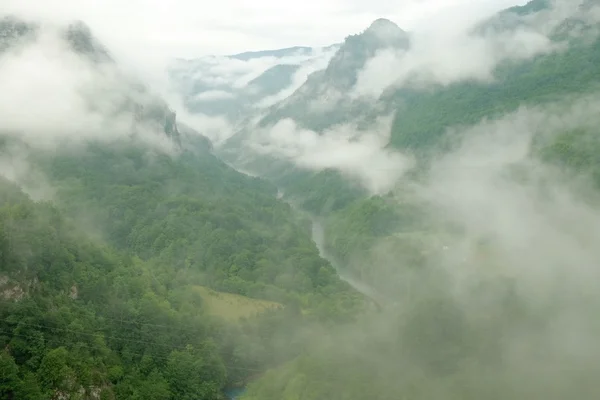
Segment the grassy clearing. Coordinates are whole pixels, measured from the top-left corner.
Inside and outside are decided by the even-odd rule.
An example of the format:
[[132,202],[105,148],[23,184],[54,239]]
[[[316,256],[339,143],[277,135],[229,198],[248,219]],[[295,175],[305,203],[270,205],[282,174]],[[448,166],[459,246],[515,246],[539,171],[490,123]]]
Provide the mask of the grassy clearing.
[[244,317],[249,318],[257,315],[269,309],[281,308],[283,305],[279,303],[270,301],[255,299],[236,294],[215,291],[206,287],[196,285],[195,289],[200,293],[208,311],[212,315],[218,316],[229,321],[235,322]]

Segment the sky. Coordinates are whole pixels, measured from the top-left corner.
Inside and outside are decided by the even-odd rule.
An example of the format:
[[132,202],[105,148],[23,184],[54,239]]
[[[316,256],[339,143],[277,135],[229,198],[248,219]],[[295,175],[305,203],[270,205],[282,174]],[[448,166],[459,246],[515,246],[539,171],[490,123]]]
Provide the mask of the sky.
[[0,13],[16,13],[36,18],[41,17],[54,20],[81,19],[91,26],[95,34],[115,52],[139,60],[143,59],[150,62],[178,57],[191,58],[209,54],[228,54],[246,51],[285,47],[299,45],[318,46],[341,42],[347,35],[362,31],[376,18],[383,17],[393,20],[406,30],[411,30],[450,24],[461,24],[472,18],[517,4],[524,4],[523,0],[404,0],[397,1],[381,0],[329,0],[325,1],[307,0],[294,5],[277,0],[221,0],[217,1],[195,0],[3,0],[0,6]]

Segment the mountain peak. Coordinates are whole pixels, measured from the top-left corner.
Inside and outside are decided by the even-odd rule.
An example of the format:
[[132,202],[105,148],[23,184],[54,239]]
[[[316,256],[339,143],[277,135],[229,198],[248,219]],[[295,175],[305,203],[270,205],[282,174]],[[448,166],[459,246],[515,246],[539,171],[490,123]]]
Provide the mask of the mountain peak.
[[380,39],[385,41],[390,40],[395,40],[401,37],[406,37],[406,32],[401,29],[398,25],[391,21],[387,19],[383,18],[379,18],[372,22],[370,26],[366,29],[365,33],[372,35]]
[[386,18],[379,18],[375,20],[371,23],[371,24],[367,30],[388,29],[392,29],[401,30],[398,26],[397,24]]

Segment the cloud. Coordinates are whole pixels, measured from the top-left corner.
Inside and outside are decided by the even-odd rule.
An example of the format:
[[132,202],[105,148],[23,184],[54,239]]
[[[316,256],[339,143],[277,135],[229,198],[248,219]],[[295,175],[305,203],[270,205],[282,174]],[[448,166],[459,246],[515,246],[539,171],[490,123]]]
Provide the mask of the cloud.
[[407,50],[384,49],[380,51],[368,61],[357,77],[357,82],[353,90],[353,97],[368,96],[377,98],[389,87],[400,87],[412,84],[430,84],[448,85],[458,81],[473,80],[488,83],[495,79],[495,70],[502,62],[527,60],[539,55],[561,50],[567,47],[562,43],[554,43],[545,35],[549,33],[526,26],[514,30],[495,32],[485,35],[475,35],[471,34],[472,25],[463,25],[456,29],[442,29],[426,32],[415,32],[412,36],[411,47]]
[[373,193],[384,193],[390,190],[412,164],[411,158],[385,148],[389,139],[391,117],[381,118],[367,131],[361,131],[352,123],[335,126],[321,134],[305,129],[299,128],[293,120],[285,119],[280,121],[272,127],[262,130],[258,130],[249,138],[249,146],[260,154],[266,154],[294,162],[299,167],[313,170],[336,169],[357,182]]
[[199,113],[191,113],[183,111],[178,113],[178,120],[182,121],[181,125],[185,125],[190,127],[196,132],[206,137],[215,145],[219,145],[232,136],[235,132],[234,128],[226,118],[218,116],[210,116]]
[[130,102],[134,101],[149,108],[162,105],[148,92],[133,89],[138,81],[122,74],[112,62],[96,63],[75,52],[64,38],[63,28],[52,24],[41,24],[37,30],[35,40],[12,48],[0,55],[0,115],[2,133],[16,136],[33,146],[56,146],[60,143],[77,144],[88,139],[109,140],[127,137],[136,129],[140,138],[168,149],[168,143],[160,124],[144,120],[137,122]]
[[293,75],[291,84],[288,87],[284,88],[275,94],[264,98],[256,105],[259,108],[264,108],[269,107],[289,97],[305,83],[310,75],[315,72],[326,68],[335,51],[335,47],[334,49],[326,50],[316,49],[315,53],[315,57],[302,62],[299,69]]
[[[520,298],[542,318],[550,317],[543,312],[544,307],[553,307],[555,322],[570,320],[573,325],[550,324],[551,328],[536,338],[532,336],[525,339],[533,348],[541,346],[549,357],[563,356],[572,350],[568,342],[574,337],[587,340],[592,337],[593,328],[589,321],[595,308],[579,306],[587,298],[598,307],[600,298],[592,283],[599,277],[600,252],[595,244],[600,238],[600,209],[597,204],[583,197],[579,187],[570,180],[565,180],[559,169],[542,163],[532,155],[533,138],[540,135],[554,135],[580,127],[596,129],[599,121],[596,111],[600,104],[597,96],[589,96],[571,103],[563,102],[548,107],[524,108],[494,121],[487,121],[461,133],[465,138],[459,148],[435,161],[420,193],[424,202],[431,204],[442,225],[448,222],[459,227],[461,234],[450,236],[446,243],[450,249],[440,261],[446,265],[455,285],[453,293],[467,311],[471,312],[469,303],[477,300],[469,297],[468,286],[486,278],[486,274],[508,276],[514,280]],[[488,257],[474,258],[481,239],[486,239]],[[508,358],[517,356],[514,337],[507,340]],[[585,362],[579,355],[571,354],[574,364]],[[494,265],[493,270],[482,270],[486,263]],[[575,298],[559,297],[567,293]],[[533,357],[533,353],[526,353],[525,357]]]
[[[533,208],[539,211],[555,201],[559,202],[553,206],[558,207],[572,195],[567,188],[559,186],[560,171],[541,163],[532,156],[534,138],[551,140],[555,135],[580,129],[595,130],[600,120],[596,111],[600,106],[600,100],[595,94],[574,100],[570,99],[543,107],[524,107],[497,120],[485,121],[459,134],[464,138],[459,148],[437,160],[432,167],[429,182],[424,192],[429,202],[434,202],[440,207],[452,209],[451,216],[487,235],[506,234],[504,240],[531,244],[532,237],[525,238],[526,232],[518,227],[536,218]],[[564,192],[553,198],[551,192],[535,192],[542,187],[533,185],[547,177]],[[514,167],[524,167],[529,180],[524,183],[508,173]],[[545,219],[560,217],[563,211],[546,209]]]
[[227,92],[231,98],[244,94],[253,96],[260,95],[260,87],[250,86],[251,82],[270,69],[278,65],[300,65],[299,69],[295,73],[289,87],[283,89],[278,93],[264,99],[256,106],[266,107],[290,95],[296,89],[302,85],[310,73],[326,67],[335,50],[317,48],[307,52],[300,51],[282,57],[266,56],[242,59],[219,56],[211,56],[189,61],[179,61],[174,64],[171,70],[177,86],[181,87],[182,91],[197,99]]
[[198,102],[203,102],[226,99],[230,99],[235,97],[233,93],[227,91],[221,90],[211,90],[203,92],[194,95],[191,101]]
[[[14,13],[29,19],[65,23],[74,19],[84,20],[103,44],[110,49],[112,55],[126,73],[136,76],[164,96],[174,91],[165,73],[174,58],[192,59],[209,54],[230,54],[238,52],[303,45],[318,47],[340,42],[349,34],[361,31],[376,18],[387,17],[398,22],[406,29],[427,26],[436,14],[442,9],[444,16],[483,15],[518,1],[516,0],[486,0],[476,3],[465,0],[408,0],[392,5],[387,1],[363,2],[337,0],[321,4],[311,2],[292,9],[271,0],[260,0],[249,5],[239,0],[226,0],[208,5],[188,0],[174,0],[167,5],[156,0],[134,0],[126,3],[109,0],[99,2],[91,0],[49,0],[41,3],[36,0],[5,0],[0,13]],[[215,60],[216,65],[210,65],[211,73],[197,77],[211,85],[222,87],[212,89],[226,90],[231,87],[239,89],[273,65],[274,60],[262,60],[245,63],[226,62],[221,58]],[[287,96],[303,79],[304,75],[318,68],[307,66],[295,75],[293,84],[278,94],[263,101],[259,106],[266,107]]]
[[14,12],[34,18],[42,17],[53,20],[81,19],[87,22],[106,44],[124,56],[130,51],[133,59],[166,60],[178,57],[193,58],[209,54],[229,54],[241,51],[288,47],[295,45],[321,46],[339,42],[350,33],[360,31],[376,18],[385,17],[396,20],[409,29],[422,24],[441,11],[446,15],[456,9],[461,16],[467,8],[471,14],[494,11],[519,2],[504,0],[484,0],[476,3],[466,0],[408,0],[392,3],[382,0],[368,2],[339,0],[333,0],[326,3],[308,2],[301,7],[292,8],[273,0],[262,0],[249,3],[238,0],[225,0],[204,5],[191,0],[174,0],[168,4],[155,0],[133,0],[126,3],[115,0],[96,1],[92,0],[49,0],[41,3],[37,0],[4,0],[3,7],[4,12]]
[[54,190],[40,171],[33,167],[28,160],[30,156],[28,150],[18,143],[4,142],[0,151],[0,176],[16,184],[29,196],[35,201],[52,199],[54,195]]
[[[351,365],[359,369],[339,368],[341,376],[350,371],[360,377],[370,373],[378,377],[376,397],[412,395],[418,398],[434,398],[441,392],[445,398],[485,398],[490,392],[497,398],[564,398],[573,394],[592,399],[598,396],[597,386],[579,381],[593,382],[599,371],[596,360],[600,357],[597,316],[600,306],[597,282],[600,277],[600,202],[597,194],[582,193],[583,185],[559,168],[542,162],[534,151],[539,135],[549,139],[580,126],[590,130],[595,148],[600,145],[598,135],[600,98],[597,93],[585,97],[567,98],[549,106],[523,107],[515,112],[456,131],[455,149],[431,161],[431,166],[416,179],[405,176],[395,190],[396,203],[387,202],[404,216],[392,234],[379,241],[366,254],[362,242],[355,242],[360,249],[350,254],[347,268],[357,268],[384,306],[381,313],[364,319],[355,325],[330,334],[331,342],[318,340],[316,347],[323,363],[333,359],[340,365]],[[360,233],[336,231],[336,235],[347,249]],[[308,375],[308,381],[317,386],[320,379],[301,367],[299,372]],[[407,225],[415,209],[419,211],[417,222]],[[336,388],[336,393],[344,397],[345,386]]]

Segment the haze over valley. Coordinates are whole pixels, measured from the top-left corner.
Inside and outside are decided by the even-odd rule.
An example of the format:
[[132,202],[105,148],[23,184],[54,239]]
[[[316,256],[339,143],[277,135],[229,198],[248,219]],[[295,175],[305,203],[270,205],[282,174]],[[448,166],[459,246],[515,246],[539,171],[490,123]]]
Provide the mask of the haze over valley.
[[599,399],[600,347],[600,293],[596,288],[600,272],[600,11],[599,0],[463,1],[341,2],[301,4],[293,10],[264,0],[250,6],[234,0],[200,7],[186,0],[166,4],[144,0],[125,5],[54,0],[45,5],[29,0],[11,1],[0,12],[0,399],[270,400]]

